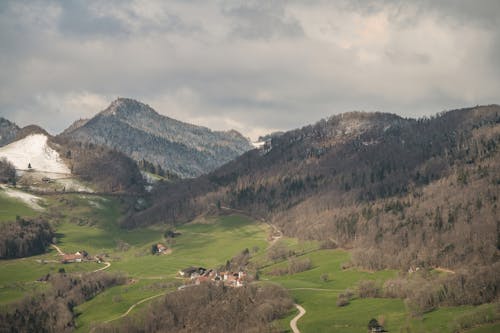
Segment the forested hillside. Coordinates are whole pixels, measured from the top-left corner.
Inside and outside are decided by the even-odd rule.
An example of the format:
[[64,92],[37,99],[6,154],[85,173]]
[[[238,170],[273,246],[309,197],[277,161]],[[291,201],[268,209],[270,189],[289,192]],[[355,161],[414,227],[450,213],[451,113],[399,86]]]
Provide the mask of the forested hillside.
[[106,192],[122,192],[126,191],[134,193],[141,193],[144,189],[144,181],[135,162],[124,154],[106,147],[90,143],[84,143],[61,137],[58,137],[53,140],[53,147],[58,151],[70,168],[72,173],[81,179],[94,185],[98,190]]
[[157,222],[180,223],[190,220],[199,214],[225,206],[245,211],[256,217],[263,217],[277,225],[288,235],[311,239],[330,240],[341,246],[354,247],[366,255],[355,257],[359,264],[370,268],[407,267],[411,265],[456,267],[468,263],[486,264],[497,260],[500,243],[497,203],[500,186],[499,172],[500,106],[492,105],[444,112],[434,117],[415,120],[382,113],[350,113],[332,117],[312,125],[274,137],[261,150],[253,150],[207,175],[199,178],[166,185],[155,193],[156,203],[149,209],[127,218],[123,224],[128,227]]
[[4,118],[0,117],[0,147],[6,145],[15,140],[16,136],[20,129],[17,125]]
[[43,253],[53,240],[55,233],[52,226],[45,220],[41,219],[36,219],[30,220],[19,218],[13,222],[8,222],[0,224],[0,259],[19,258]]

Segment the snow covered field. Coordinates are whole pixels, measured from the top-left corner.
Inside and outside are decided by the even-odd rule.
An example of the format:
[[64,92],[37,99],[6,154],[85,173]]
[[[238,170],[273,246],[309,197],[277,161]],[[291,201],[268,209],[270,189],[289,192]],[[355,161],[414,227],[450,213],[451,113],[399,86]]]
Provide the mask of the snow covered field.
[[58,153],[47,144],[48,137],[43,134],[33,134],[0,148],[0,158],[4,157],[14,165],[16,169],[27,170],[29,163],[34,171],[67,174],[71,173],[69,169],[63,162]]

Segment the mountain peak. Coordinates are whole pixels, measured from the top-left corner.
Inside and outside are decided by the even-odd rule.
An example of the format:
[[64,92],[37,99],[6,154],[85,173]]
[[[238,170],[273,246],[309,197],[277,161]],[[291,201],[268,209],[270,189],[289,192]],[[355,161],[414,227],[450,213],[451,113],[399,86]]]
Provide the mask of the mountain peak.
[[43,135],[47,137],[51,137],[51,136],[46,130],[41,127],[37,125],[29,125],[20,129],[16,136],[16,140],[20,140],[28,136],[33,135],[39,134]]
[[130,98],[117,98],[107,108],[91,119],[81,124],[77,124],[67,131],[63,132],[63,136],[69,136],[81,141],[104,145],[117,150],[140,162],[146,161],[183,177],[193,177],[206,173],[231,160],[252,148],[249,141],[236,131],[213,131],[205,127],[190,124],[161,115],[148,105]]
[[107,116],[114,116],[118,115],[127,116],[138,114],[142,114],[147,113],[157,115],[159,114],[156,111],[148,105],[140,102],[136,100],[129,98],[120,97],[115,100],[103,111],[100,114]]

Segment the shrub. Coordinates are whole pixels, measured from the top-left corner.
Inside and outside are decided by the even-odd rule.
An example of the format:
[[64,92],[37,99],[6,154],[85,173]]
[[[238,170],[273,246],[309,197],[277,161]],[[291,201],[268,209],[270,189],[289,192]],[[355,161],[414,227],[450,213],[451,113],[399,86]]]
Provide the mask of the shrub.
[[358,283],[358,293],[359,297],[363,298],[374,297],[379,297],[380,295],[380,289],[378,285],[375,281],[371,280],[363,280]]
[[268,258],[273,261],[276,261],[286,259],[289,255],[290,254],[288,249],[286,245],[282,242],[278,242],[273,245],[273,246],[269,248],[268,253]]
[[349,303],[349,298],[348,298],[343,294],[339,294],[336,304],[338,307],[342,307],[348,305]]
[[312,263],[310,259],[308,258],[303,259],[291,258],[289,261],[288,268],[288,272],[289,274],[293,274],[301,272],[306,271],[312,268]]

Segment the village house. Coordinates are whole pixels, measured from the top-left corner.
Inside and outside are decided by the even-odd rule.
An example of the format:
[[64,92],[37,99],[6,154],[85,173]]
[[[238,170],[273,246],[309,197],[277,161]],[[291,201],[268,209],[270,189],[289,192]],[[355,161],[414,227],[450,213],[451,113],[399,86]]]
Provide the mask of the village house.
[[62,257],[61,262],[65,264],[70,263],[78,263],[82,262],[83,256],[83,255],[78,252],[75,254],[64,254]]
[[157,252],[158,254],[162,254],[166,252],[169,249],[166,246],[160,243],[158,243],[157,246]]
[[244,285],[247,281],[247,273],[242,271],[238,272],[220,272],[213,270],[208,270],[201,274],[196,272],[191,275],[190,279],[197,285],[198,285],[204,282],[209,282],[222,283],[227,286],[234,287],[240,287]]
[[90,260],[91,258],[88,253],[88,252],[84,250],[79,250],[81,251],[78,251],[73,254],[64,254],[61,259],[61,263],[67,264],[68,263],[79,263],[83,261],[84,260]]
[[193,267],[191,266],[178,272],[180,276],[190,280],[190,284],[198,285],[205,282],[209,282],[222,283],[227,286],[234,287],[240,287],[245,285],[247,281],[247,273],[243,271],[236,272],[226,271],[221,272],[214,270],[210,269],[208,270],[202,267]]
[[196,277],[204,275],[207,271],[208,270],[202,267],[195,267],[191,266],[178,272],[181,277],[194,279]]

